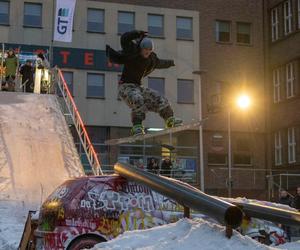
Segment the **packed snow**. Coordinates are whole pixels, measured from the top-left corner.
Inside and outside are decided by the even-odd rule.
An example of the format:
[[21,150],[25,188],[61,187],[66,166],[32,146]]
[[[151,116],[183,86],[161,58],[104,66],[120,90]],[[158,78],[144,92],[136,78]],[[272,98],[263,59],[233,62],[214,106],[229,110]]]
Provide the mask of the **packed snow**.
[[[274,250],[279,248],[263,245],[247,236],[243,236],[235,231],[231,239],[225,238],[225,227],[206,221],[200,218],[194,219],[182,219],[175,223],[169,224],[145,230],[133,231],[126,232],[115,239],[108,242],[98,244],[92,250],[168,250],[192,250],[196,249],[207,250],[214,250],[218,249],[227,250]],[[293,250],[300,250],[300,242],[293,242],[281,246],[280,249]]]
[[68,178],[84,175],[80,160],[71,134],[60,109],[59,104],[55,96],[4,92],[0,92],[0,249],[15,249],[20,239],[28,211],[37,209],[44,199],[59,185]]

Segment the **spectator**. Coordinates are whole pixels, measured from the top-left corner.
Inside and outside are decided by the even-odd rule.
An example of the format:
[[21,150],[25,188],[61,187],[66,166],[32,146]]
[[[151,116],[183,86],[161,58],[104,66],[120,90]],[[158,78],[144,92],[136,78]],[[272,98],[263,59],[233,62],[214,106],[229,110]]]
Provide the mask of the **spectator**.
[[5,77],[6,83],[5,88],[10,91],[14,91],[15,87],[15,83],[14,81],[16,77],[16,73],[18,62],[17,58],[12,48],[10,48],[8,52],[8,55],[6,59],[5,60],[4,64],[6,68],[5,73]]
[[[286,190],[282,189],[281,191],[280,189],[279,198],[279,203],[282,204],[290,206],[292,205],[292,198],[288,193]],[[281,225],[282,229],[286,232],[287,238],[290,243],[291,240],[291,231],[290,227],[285,225]]]
[[300,186],[298,186],[296,190],[297,193],[296,194],[294,198],[292,203],[292,207],[293,207],[300,211]]
[[151,158],[147,168],[148,168],[148,171],[154,173],[154,174],[158,174],[159,172],[159,168],[157,159],[153,158]]
[[171,172],[172,164],[169,158],[165,158],[162,162],[161,166],[161,170],[162,174],[168,177],[171,177]]
[[20,72],[22,76],[22,85],[24,88],[25,92],[27,92],[32,93],[34,88],[34,78],[33,80],[34,69],[30,60],[27,60],[25,65],[22,66],[20,70]]
[[287,191],[282,189],[281,191],[280,189],[279,198],[279,203],[282,204],[290,206],[292,205],[292,199],[290,195],[289,195]]

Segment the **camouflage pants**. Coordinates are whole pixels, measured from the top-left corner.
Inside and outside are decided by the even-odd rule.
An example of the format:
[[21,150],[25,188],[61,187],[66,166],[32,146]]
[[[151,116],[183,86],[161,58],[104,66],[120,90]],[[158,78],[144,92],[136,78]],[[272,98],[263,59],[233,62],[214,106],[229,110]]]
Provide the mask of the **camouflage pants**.
[[173,116],[173,111],[167,99],[159,94],[157,91],[134,84],[130,83],[124,83],[119,86],[119,95],[132,110],[131,117],[133,125],[140,124],[145,118],[145,114],[149,111],[157,113],[165,120],[172,116]]

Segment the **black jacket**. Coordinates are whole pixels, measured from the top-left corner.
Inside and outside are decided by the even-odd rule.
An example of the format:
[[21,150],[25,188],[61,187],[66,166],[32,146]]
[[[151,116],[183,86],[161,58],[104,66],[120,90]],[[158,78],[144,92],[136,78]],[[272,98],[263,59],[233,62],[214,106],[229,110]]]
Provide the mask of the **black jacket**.
[[293,200],[292,205],[292,207],[297,208],[295,209],[300,210],[300,196],[298,195],[296,195]]
[[282,197],[279,199],[279,203],[282,204],[290,206],[292,205],[292,199],[288,194],[286,197]]
[[173,60],[163,60],[158,58],[156,54],[153,51],[148,58],[143,58],[140,54],[139,42],[143,37],[144,32],[140,31],[132,31],[124,33],[121,37],[121,41],[122,51],[118,52],[114,50],[108,46],[106,46],[106,53],[108,57],[111,62],[124,65],[122,74],[121,78],[121,82],[126,83],[134,83],[140,86],[142,78],[150,74],[155,69],[168,68],[175,65]]
[[23,82],[27,80],[29,81],[27,82],[33,82],[34,67],[33,69],[33,67],[26,64],[22,66],[20,70],[21,75],[22,73],[22,78]]

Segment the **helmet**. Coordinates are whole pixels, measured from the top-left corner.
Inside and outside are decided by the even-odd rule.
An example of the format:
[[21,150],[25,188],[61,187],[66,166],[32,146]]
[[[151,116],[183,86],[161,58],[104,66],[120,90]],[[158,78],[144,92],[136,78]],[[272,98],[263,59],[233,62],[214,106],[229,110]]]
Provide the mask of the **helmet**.
[[154,45],[153,41],[149,38],[145,37],[145,39],[144,37],[140,43],[140,48],[145,49],[149,49],[154,50]]

